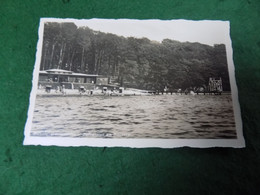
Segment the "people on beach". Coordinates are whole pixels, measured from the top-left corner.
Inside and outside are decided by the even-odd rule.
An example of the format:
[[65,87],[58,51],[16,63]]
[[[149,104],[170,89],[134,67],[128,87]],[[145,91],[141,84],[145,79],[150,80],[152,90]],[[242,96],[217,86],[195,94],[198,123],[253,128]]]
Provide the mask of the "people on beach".
[[62,94],[65,95],[66,93],[65,85],[62,85]]

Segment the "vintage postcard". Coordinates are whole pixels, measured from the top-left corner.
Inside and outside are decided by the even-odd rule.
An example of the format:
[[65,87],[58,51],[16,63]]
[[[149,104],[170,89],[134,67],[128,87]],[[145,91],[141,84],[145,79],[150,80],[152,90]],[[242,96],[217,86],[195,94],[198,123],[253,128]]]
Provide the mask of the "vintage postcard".
[[24,145],[88,146],[101,147],[133,147],[140,148],[151,147],[170,148],[187,146],[192,147],[231,147],[240,148],[245,146],[242,130],[242,123],[236,85],[234,65],[232,58],[232,51],[229,21],[158,20],[110,19],[91,19],[85,20],[69,19],[41,18],[39,28],[39,36],[30,102],[25,130]]

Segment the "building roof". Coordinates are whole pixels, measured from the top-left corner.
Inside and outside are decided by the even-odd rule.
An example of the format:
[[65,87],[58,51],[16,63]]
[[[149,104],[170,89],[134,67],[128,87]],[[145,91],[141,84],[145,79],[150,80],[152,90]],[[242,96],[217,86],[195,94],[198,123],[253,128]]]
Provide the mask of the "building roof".
[[92,77],[96,77],[99,75],[90,74],[76,73],[72,73],[73,76],[85,76]]
[[65,73],[70,74],[74,73],[71,71],[61,69],[51,69],[47,70],[44,70],[49,73],[50,71],[50,73],[53,72],[63,74],[67,74]]
[[44,74],[59,75],[69,76],[82,77],[97,77],[98,75],[91,74],[75,73],[73,71],[69,71],[60,69],[48,69],[50,70],[45,70],[39,71],[39,74]]

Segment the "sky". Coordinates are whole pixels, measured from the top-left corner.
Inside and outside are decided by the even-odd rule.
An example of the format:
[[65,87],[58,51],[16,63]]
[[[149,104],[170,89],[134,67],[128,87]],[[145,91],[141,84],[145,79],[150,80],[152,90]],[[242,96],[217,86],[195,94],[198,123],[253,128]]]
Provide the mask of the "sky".
[[204,44],[211,45],[223,43],[227,43],[230,39],[229,32],[229,21],[203,20],[199,21],[185,20],[146,20],[124,19],[84,19],[80,20],[72,19],[63,19],[45,18],[46,20],[56,22],[73,22],[79,27],[83,26],[87,26],[93,30],[102,32],[115,34],[120,36],[141,38],[145,37],[151,40],[154,40],[160,42],[164,39],[170,39],[179,41],[184,42],[198,42]]
[[226,43],[229,38],[229,22],[225,21],[202,21],[180,20],[136,20],[122,19],[118,20],[100,19],[93,19],[89,20],[78,20],[75,25],[82,26],[87,26],[94,30],[103,32],[116,34],[121,36],[128,37],[132,36],[137,38],[141,38],[145,37],[149,39],[161,42],[162,40],[166,38],[183,42],[199,42],[204,44],[211,45],[222,43]]

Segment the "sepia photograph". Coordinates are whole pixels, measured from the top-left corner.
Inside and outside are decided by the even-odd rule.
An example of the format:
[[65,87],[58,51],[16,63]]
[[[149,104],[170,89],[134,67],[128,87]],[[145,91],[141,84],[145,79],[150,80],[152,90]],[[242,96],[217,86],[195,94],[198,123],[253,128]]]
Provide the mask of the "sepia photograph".
[[105,147],[135,147],[139,148],[152,147],[170,148],[187,146],[194,147],[245,147],[242,131],[242,124],[235,77],[235,70],[232,57],[232,45],[230,35],[230,26],[228,21],[158,20],[110,19],[72,19],[42,18],[39,27],[39,35],[27,121],[25,127],[25,133],[24,145],[88,146]]

